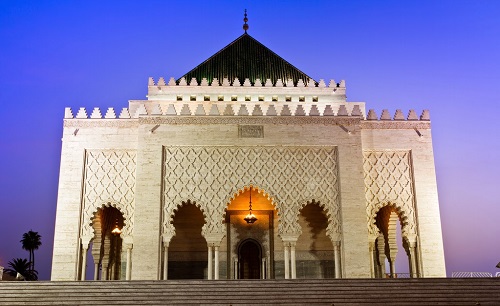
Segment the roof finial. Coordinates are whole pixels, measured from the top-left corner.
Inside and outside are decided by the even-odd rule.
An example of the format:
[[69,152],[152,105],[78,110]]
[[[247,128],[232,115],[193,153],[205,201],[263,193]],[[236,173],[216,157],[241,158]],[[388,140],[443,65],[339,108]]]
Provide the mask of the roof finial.
[[244,22],[243,28],[245,32],[246,34],[249,27],[249,25],[247,23],[248,20],[247,15],[247,11],[245,8],[244,19],[243,18]]

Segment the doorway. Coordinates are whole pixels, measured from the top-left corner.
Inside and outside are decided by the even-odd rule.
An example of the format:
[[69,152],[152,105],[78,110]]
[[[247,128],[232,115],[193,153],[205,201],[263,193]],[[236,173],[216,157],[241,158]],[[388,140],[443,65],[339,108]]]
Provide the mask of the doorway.
[[262,260],[261,249],[260,245],[255,241],[251,239],[247,239],[240,244],[239,251],[239,279],[261,279],[261,264]]

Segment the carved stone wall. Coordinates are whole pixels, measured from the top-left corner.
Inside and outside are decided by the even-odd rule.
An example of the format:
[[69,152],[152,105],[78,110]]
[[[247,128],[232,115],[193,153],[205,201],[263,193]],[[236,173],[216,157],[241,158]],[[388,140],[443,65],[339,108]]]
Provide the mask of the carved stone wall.
[[199,204],[208,218],[203,230],[203,234],[224,234],[226,230],[223,221],[225,210],[231,199],[239,190],[249,185],[256,186],[270,195],[279,215],[278,234],[300,234],[298,222],[299,208],[305,203],[314,199],[324,204],[332,231],[341,234],[338,182],[337,147],[287,146],[280,147],[270,146],[250,147],[222,146],[164,146],[164,177],[163,186],[164,208],[163,233],[168,236],[175,235],[175,229],[171,223],[172,217],[177,206],[188,199]]
[[386,150],[384,151],[363,151],[364,157],[363,163],[364,171],[365,190],[367,205],[368,231],[371,237],[377,237],[379,232],[375,222],[376,215],[381,208],[388,205],[393,206],[400,216],[402,223],[402,236],[407,237],[417,234],[417,228],[415,216],[413,178],[411,160],[411,151],[403,150]]
[[133,231],[135,200],[136,172],[136,152],[127,150],[86,150],[85,159],[85,173],[83,203],[82,235],[90,238],[94,236],[94,232],[91,224],[93,216],[98,209],[105,206],[113,206],[120,210],[124,218],[124,226],[122,230],[122,236],[131,236]]

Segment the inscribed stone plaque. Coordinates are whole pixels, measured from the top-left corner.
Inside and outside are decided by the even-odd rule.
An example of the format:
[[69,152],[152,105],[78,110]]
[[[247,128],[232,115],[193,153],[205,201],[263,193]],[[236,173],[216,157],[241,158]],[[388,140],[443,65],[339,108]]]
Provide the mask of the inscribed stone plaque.
[[264,138],[264,133],[263,126],[261,125],[239,125],[238,128],[238,134],[239,138]]

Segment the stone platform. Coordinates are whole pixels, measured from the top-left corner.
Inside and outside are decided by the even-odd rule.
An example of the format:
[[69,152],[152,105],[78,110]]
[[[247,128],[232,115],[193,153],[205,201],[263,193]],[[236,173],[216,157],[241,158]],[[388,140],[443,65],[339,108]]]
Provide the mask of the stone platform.
[[500,278],[433,278],[435,279],[377,279],[307,280],[223,280],[211,281],[203,280],[181,281],[105,281],[67,282],[0,282],[0,305],[178,305],[327,305],[331,306],[354,305],[500,305]]

